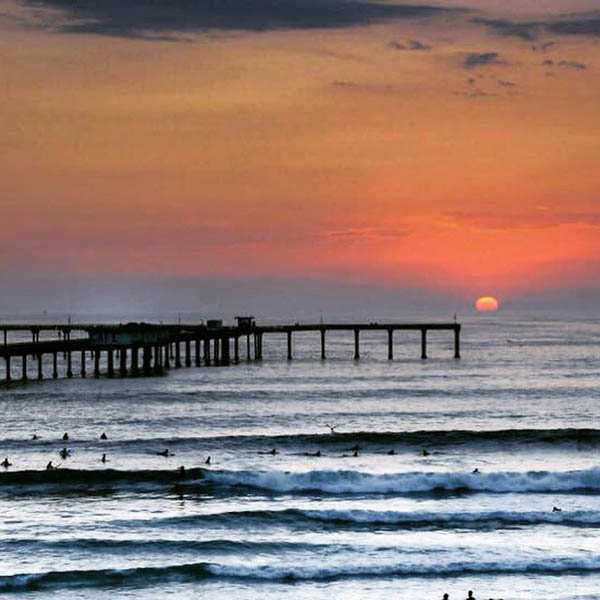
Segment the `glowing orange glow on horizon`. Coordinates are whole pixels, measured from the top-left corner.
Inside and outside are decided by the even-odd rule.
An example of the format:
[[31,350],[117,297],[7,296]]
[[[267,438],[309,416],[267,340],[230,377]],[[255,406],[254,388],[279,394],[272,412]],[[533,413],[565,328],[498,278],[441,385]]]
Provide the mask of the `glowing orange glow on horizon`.
[[480,312],[496,312],[499,308],[499,304],[498,300],[494,297],[490,296],[485,296],[477,299],[475,306],[476,310]]

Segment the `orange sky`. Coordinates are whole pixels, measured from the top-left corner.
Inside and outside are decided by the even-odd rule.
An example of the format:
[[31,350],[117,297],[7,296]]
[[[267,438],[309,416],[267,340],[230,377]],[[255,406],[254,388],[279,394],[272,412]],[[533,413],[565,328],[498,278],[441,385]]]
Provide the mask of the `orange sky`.
[[[366,26],[266,28],[263,32],[212,29],[167,32],[186,40],[147,39],[130,31],[67,31],[62,23],[73,16],[55,10],[61,0],[47,1],[48,14],[12,0],[0,22],[0,128],[0,273],[8,282],[14,273],[130,274],[319,277],[414,286],[472,296],[487,293],[507,297],[563,286],[588,286],[600,273],[600,27],[562,31],[563,12],[575,11],[577,22],[600,22],[599,14],[589,14],[593,1],[490,3],[486,10],[422,18],[392,18]],[[528,40],[505,25],[536,22]],[[439,2],[438,6],[464,6],[469,3]]]

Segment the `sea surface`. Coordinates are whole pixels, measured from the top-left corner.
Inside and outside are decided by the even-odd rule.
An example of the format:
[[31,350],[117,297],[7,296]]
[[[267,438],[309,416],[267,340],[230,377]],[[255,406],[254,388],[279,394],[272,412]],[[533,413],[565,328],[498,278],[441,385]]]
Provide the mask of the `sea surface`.
[[[600,597],[600,320],[531,317],[501,312],[492,316],[472,316],[463,320],[463,359],[453,360],[451,332],[430,333],[429,361],[421,361],[418,333],[396,333],[394,361],[388,361],[386,333],[363,334],[361,360],[354,362],[352,334],[328,334],[328,360],[320,361],[319,335],[296,335],[294,361],[287,362],[284,336],[266,336],[263,362],[236,366],[172,369],[166,377],[52,380],[0,388],[0,460],[6,456],[13,465],[0,473],[0,596],[16,598],[107,599],[119,598],[368,600],[389,599],[463,599],[471,589],[477,598],[580,600]],[[49,460],[61,466],[57,472],[44,471]],[[65,461],[57,454],[65,446],[72,453]],[[167,447],[173,456],[156,455]]]

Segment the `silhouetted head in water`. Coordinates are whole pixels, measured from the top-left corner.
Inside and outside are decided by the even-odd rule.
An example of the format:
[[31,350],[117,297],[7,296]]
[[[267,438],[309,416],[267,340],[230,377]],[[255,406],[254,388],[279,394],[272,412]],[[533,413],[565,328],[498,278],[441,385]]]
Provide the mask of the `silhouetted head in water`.
[[163,451],[157,452],[157,455],[165,457],[173,456],[172,452],[171,454],[169,450],[170,449],[164,449]]
[[31,439],[34,440],[40,439],[39,438],[39,436],[38,435],[34,433],[35,434],[33,434]]
[[478,468],[475,468],[472,472],[472,474],[479,474],[480,472]]
[[211,455],[210,457],[209,455],[205,461],[205,465],[210,465],[211,461]]
[[562,512],[562,509],[558,507],[554,506],[552,510],[552,512]]
[[0,465],[6,469],[7,468],[13,465],[10,463],[7,457],[0,464]]
[[396,454],[394,449],[391,449],[387,454],[391,456],[395,455]]
[[274,447],[270,452],[271,455],[277,455],[278,453],[278,452]]
[[468,591],[468,593],[467,600],[475,600],[474,595],[473,597],[473,593],[472,591]]
[[178,466],[178,470],[177,470],[180,476],[183,477],[185,476],[185,468],[182,464],[179,468]]
[[65,432],[62,438],[64,442],[65,441],[68,441],[69,439],[68,433]]
[[443,596],[443,600],[449,600],[449,594],[447,593],[446,592]]
[[100,437],[101,440],[106,440],[108,439],[106,434],[107,433],[103,432]]
[[430,452],[428,450],[424,449],[422,451],[422,456],[426,456],[425,457],[430,455]]
[[353,454],[353,457],[358,457],[359,455],[358,450],[355,450]]
[[102,463],[106,463],[107,461],[106,455],[107,454],[103,453],[101,460]]

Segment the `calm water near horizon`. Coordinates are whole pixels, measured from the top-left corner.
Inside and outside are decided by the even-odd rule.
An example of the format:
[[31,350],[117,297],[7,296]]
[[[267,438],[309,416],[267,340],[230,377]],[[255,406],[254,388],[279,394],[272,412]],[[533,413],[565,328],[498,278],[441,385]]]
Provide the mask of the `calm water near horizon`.
[[[463,599],[471,589],[477,598],[578,600],[600,597],[600,319],[534,318],[501,313],[463,320],[462,361],[453,360],[451,332],[429,333],[429,361],[421,361],[418,334],[396,333],[395,361],[388,361],[385,333],[361,335],[361,361],[352,361],[354,338],[348,333],[327,334],[328,360],[320,362],[318,335],[295,335],[295,361],[286,362],[285,336],[266,336],[262,364],[171,370],[167,377],[59,380],[0,388],[0,458],[7,456],[14,465],[0,475],[0,594],[16,598],[90,598],[319,599],[440,598]],[[49,460],[62,464],[59,472],[49,474],[43,469]],[[66,445],[72,455],[62,462],[57,452]],[[175,455],[166,459],[155,454],[167,447]],[[187,467],[185,478],[176,473],[179,465]],[[338,425],[334,436],[326,425]]]

